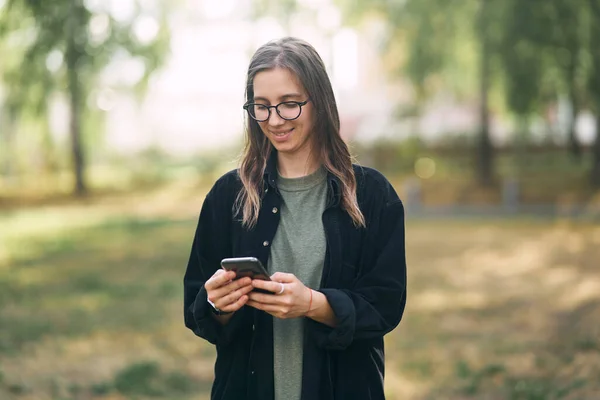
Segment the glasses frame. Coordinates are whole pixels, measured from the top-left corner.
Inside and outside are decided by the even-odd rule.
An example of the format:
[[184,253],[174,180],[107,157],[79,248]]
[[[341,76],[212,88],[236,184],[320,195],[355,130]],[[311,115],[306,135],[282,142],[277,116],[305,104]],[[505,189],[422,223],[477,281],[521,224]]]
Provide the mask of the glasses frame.
[[[281,102],[279,104],[271,106],[259,103],[246,103],[242,108],[247,111],[248,115],[253,119],[258,122],[264,122],[269,120],[271,116],[271,109],[274,108],[278,116],[283,119],[289,121],[296,120],[301,116],[302,112],[302,107],[306,105],[310,100],[310,98],[302,102],[296,101],[291,101],[293,100]],[[287,118],[282,116],[280,112],[278,107],[283,104],[289,104],[292,103],[298,105],[300,110],[298,115],[294,118]],[[267,108],[268,114],[267,119],[258,119],[253,116],[249,110],[250,106],[258,105]]]

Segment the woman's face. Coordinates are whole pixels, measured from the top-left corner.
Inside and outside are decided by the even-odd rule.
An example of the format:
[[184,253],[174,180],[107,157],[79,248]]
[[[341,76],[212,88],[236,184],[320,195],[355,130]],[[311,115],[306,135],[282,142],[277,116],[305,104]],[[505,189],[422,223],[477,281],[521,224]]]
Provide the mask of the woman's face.
[[[267,138],[281,155],[297,157],[307,157],[310,153],[310,142],[313,124],[313,104],[309,102],[302,106],[300,116],[293,120],[286,120],[280,117],[274,108],[270,108],[270,116],[268,120],[258,123]],[[257,73],[253,81],[254,99],[249,99],[255,103],[273,106],[286,101],[304,102],[308,99],[308,95],[294,74],[286,68],[276,68]]]

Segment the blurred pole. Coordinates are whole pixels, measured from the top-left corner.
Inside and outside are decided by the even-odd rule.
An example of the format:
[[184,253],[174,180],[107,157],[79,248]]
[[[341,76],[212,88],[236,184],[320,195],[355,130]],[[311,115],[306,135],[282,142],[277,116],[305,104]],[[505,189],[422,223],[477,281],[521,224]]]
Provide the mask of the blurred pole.
[[490,82],[490,43],[488,29],[488,23],[489,7],[488,0],[480,0],[480,5],[478,17],[478,26],[479,38],[481,46],[480,59],[480,103],[479,118],[480,122],[477,152],[478,165],[477,172],[478,183],[482,186],[491,186],[493,178],[493,150],[490,138],[489,125],[489,112],[488,97]]
[[412,212],[418,212],[422,207],[422,189],[421,180],[414,178],[410,178],[405,181],[403,185],[404,197],[404,201],[407,211]]
[[503,206],[505,210],[511,213],[516,213],[518,209],[519,205],[520,195],[520,191],[519,184],[517,180],[513,178],[509,178],[503,181],[502,200]]
[[84,195],[87,191],[84,176],[84,160],[83,147],[81,141],[81,108],[83,96],[83,90],[79,75],[81,66],[82,57],[84,50],[81,45],[82,40],[78,36],[86,33],[81,28],[81,23],[80,19],[85,11],[81,0],[72,0],[71,5],[71,10],[68,21],[66,59],[70,108],[70,130],[73,170],[75,177],[75,183],[74,194],[79,196]]

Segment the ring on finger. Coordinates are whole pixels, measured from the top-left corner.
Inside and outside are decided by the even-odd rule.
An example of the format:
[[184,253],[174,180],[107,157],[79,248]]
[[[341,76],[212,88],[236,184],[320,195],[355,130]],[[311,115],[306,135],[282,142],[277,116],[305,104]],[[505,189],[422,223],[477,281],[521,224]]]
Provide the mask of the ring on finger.
[[278,292],[277,293],[278,295],[283,294],[283,293],[285,289],[285,287],[283,283],[280,283],[281,287],[281,290]]

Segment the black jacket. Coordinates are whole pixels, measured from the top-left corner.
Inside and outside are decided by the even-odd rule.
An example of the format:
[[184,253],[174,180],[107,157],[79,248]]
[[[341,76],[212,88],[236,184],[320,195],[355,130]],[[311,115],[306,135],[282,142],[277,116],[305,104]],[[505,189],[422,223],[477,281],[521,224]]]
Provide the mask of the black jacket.
[[[302,388],[302,400],[337,399],[384,399],[383,379],[384,373],[384,335],[394,329],[401,320],[406,302],[406,278],[404,208],[391,184],[376,170],[355,165],[358,203],[366,219],[366,228],[356,228],[348,214],[340,208],[340,184],[332,174],[328,175],[328,202],[322,218],[327,241],[325,261],[319,291],[325,295],[337,318],[338,324],[334,329],[308,318],[305,325]],[[184,280],[184,313],[186,326],[199,336],[216,345],[217,357],[211,399],[228,400],[272,400],[274,396],[272,316],[246,305],[234,314],[228,324],[223,326],[212,317],[204,284],[220,266],[220,260],[229,257],[255,256],[266,266],[271,243],[278,226],[280,213],[271,211],[280,207],[281,199],[277,189],[275,164],[271,159],[265,174],[265,191],[257,224],[252,230],[243,229],[239,216],[233,216],[232,208],[241,184],[236,171],[231,171],[219,179],[207,195],[201,211]]]

